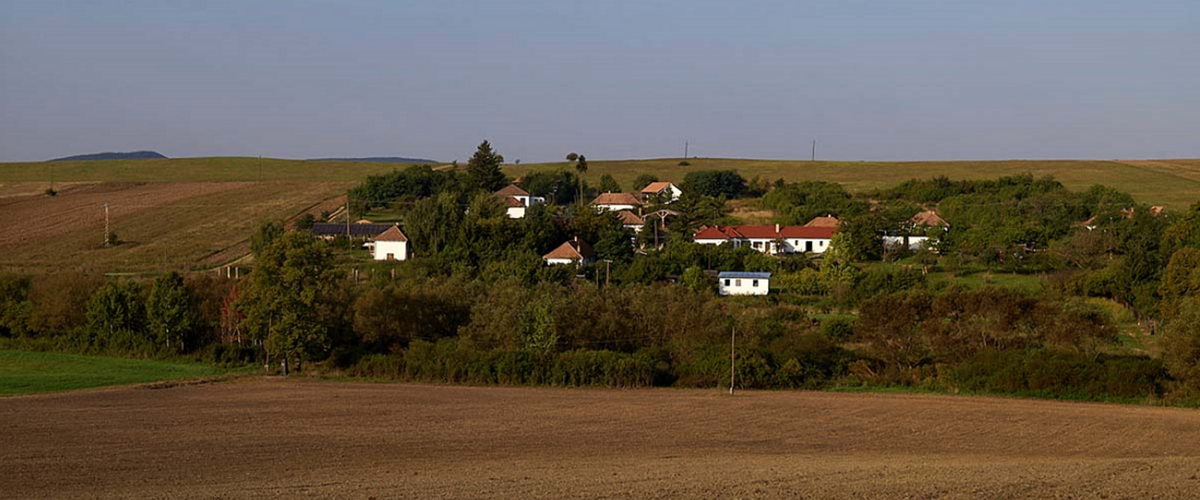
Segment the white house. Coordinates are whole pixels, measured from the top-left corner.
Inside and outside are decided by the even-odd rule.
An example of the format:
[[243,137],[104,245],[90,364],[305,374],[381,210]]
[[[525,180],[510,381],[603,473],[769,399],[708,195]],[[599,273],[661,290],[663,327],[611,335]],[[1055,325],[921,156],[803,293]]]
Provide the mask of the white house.
[[595,253],[587,243],[581,240],[577,236],[543,256],[544,261],[549,265],[572,264],[579,266],[593,262],[595,257]]
[[649,184],[641,190],[642,199],[648,202],[656,200],[660,200],[665,203],[671,203],[678,200],[682,194],[682,190],[677,186],[670,182],[653,182]]
[[837,227],[776,226],[762,225],[714,226],[703,229],[694,236],[695,243],[713,245],[730,244],[736,247],[748,245],[755,250],[771,255],[798,253],[810,253],[821,254],[829,249],[833,235],[837,231]]
[[495,195],[501,198],[505,204],[508,217],[516,219],[524,217],[528,207],[546,202],[544,198],[531,195],[513,183],[495,192]]
[[930,228],[939,228],[944,232],[949,230],[950,224],[933,211],[927,210],[915,215],[907,221],[900,232],[883,235],[883,243],[885,248],[893,248],[907,246],[908,250],[916,251],[927,247],[932,244],[929,240]]
[[617,212],[617,216],[621,221],[624,228],[629,229],[636,233],[640,232],[645,224],[645,220],[641,217],[629,210],[624,210]]
[[642,202],[633,195],[629,193],[603,193],[593,200],[592,205],[602,211],[615,211],[628,210],[633,211],[638,207],[642,206]]
[[719,294],[723,296],[732,295],[767,295],[769,292],[769,281],[772,274],[768,272],[720,272],[718,275],[718,288]]
[[408,240],[406,236],[395,224],[383,232],[374,237],[373,256],[374,260],[407,260],[408,254],[407,244]]

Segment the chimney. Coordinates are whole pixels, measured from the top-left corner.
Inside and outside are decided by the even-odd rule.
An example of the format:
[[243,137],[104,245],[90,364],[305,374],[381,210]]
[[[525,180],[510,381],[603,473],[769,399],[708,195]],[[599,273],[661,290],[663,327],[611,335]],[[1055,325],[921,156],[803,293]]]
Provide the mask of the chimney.
[[776,223],[775,226],[775,231],[776,233],[780,233],[781,229],[781,225],[778,223]]
[[577,235],[573,237],[573,241],[576,243],[580,242],[579,241],[579,239]]

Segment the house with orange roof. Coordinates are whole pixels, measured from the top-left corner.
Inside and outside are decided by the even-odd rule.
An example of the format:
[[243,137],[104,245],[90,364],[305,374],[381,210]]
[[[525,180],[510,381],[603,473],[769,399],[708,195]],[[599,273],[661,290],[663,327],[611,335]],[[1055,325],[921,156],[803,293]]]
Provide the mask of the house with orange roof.
[[407,246],[408,240],[407,236],[401,231],[397,225],[393,225],[373,238],[373,246],[372,251],[374,260],[387,261],[397,260],[402,261],[407,260],[408,254],[408,250]]
[[579,266],[593,262],[595,259],[595,254],[591,246],[577,236],[572,239],[565,242],[561,245],[543,256],[544,261],[549,265],[573,264]]
[[598,195],[592,202],[592,206],[601,211],[613,211],[628,210],[632,211],[644,205],[639,199],[630,193],[614,193],[610,192]]
[[934,243],[930,241],[931,229],[940,229],[944,232],[949,230],[950,224],[933,210],[925,210],[916,214],[903,224],[900,230],[891,234],[884,234],[883,239],[884,248],[891,249],[903,247],[915,251],[925,248],[931,248]]
[[623,227],[631,230],[636,233],[641,231],[645,224],[645,220],[643,218],[629,210],[622,210],[616,213],[617,216],[621,221]]
[[662,181],[660,182],[653,182],[644,187],[640,192],[643,201],[648,203],[653,202],[667,203],[668,204],[678,200],[682,193],[682,189],[670,182]]
[[506,208],[506,212],[509,218],[517,219],[525,217],[526,209],[536,204],[542,204],[546,200],[542,197],[534,196],[524,190],[515,184],[511,184],[493,193],[498,197],[501,198]]

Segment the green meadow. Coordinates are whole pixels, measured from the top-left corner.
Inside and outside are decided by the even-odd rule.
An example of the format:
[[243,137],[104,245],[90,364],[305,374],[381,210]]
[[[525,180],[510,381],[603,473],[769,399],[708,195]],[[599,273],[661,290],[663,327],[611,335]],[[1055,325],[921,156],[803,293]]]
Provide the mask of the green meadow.
[[142,360],[49,352],[36,352],[13,350],[0,350],[0,396],[58,392],[107,386],[136,384],[207,377],[227,373],[224,369],[206,365],[150,360]]

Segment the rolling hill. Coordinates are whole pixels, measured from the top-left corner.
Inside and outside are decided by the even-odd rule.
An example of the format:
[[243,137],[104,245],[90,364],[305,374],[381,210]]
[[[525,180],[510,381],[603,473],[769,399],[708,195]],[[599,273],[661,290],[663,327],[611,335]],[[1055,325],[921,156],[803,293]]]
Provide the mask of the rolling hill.
[[111,160],[155,159],[166,159],[167,157],[155,151],[136,151],[132,152],[108,152],[78,155],[47,160],[52,162],[69,161]]
[[[320,161],[235,157],[0,163],[0,210],[23,227],[0,238],[0,269],[40,272],[68,268],[99,270],[109,272],[153,272],[165,270],[209,269],[236,261],[248,252],[247,238],[258,223],[267,220],[282,220],[341,207],[346,191],[369,175],[405,168],[413,163],[338,160]],[[934,162],[827,162],[694,158],[682,167],[679,159],[592,161],[586,177],[595,185],[603,174],[610,174],[628,190],[637,174],[650,173],[664,180],[681,181],[688,172],[707,169],[735,169],[747,178],[835,181],[855,192],[889,186],[910,179],[944,175],[954,179],[982,179],[1028,172],[1037,176],[1052,175],[1076,191],[1100,182],[1131,193],[1139,200],[1181,210],[1200,199],[1200,160],[1139,160],[1133,161],[1039,160]],[[111,248],[101,246],[105,204],[110,207],[112,229],[127,243]],[[518,176],[535,170],[569,168],[567,163],[505,165],[508,175]],[[59,196],[43,195],[52,175]]]
[[[687,158],[688,165],[680,167],[681,158],[668,159],[589,161],[589,169],[585,177],[592,185],[596,185],[603,174],[612,175],[626,190],[631,189],[633,180],[641,173],[653,174],[662,180],[680,182],[690,171],[720,169],[734,169],[748,179],[758,176],[771,180],[782,178],[788,181],[821,180],[843,183],[851,192],[887,187],[912,178],[929,178],[941,175],[954,179],[984,179],[1029,172],[1036,176],[1052,175],[1072,190],[1083,190],[1095,184],[1105,184],[1130,193],[1141,202],[1165,205],[1173,209],[1182,209],[1200,200],[1200,159],[1152,160],[1028,160],[982,161],[892,162],[853,162]],[[518,176],[535,170],[572,168],[565,162],[505,166],[508,174]]]

